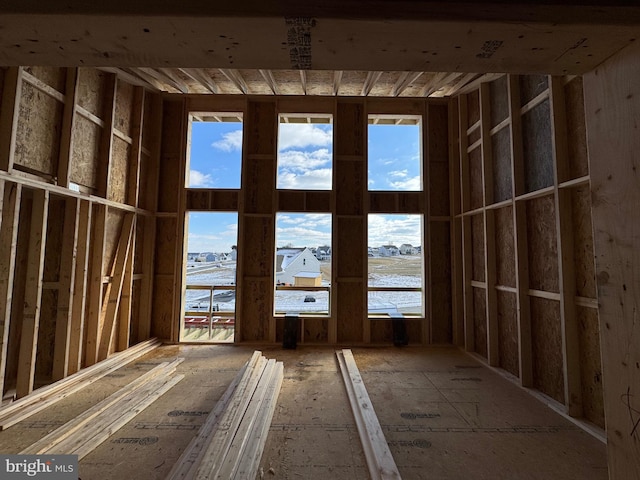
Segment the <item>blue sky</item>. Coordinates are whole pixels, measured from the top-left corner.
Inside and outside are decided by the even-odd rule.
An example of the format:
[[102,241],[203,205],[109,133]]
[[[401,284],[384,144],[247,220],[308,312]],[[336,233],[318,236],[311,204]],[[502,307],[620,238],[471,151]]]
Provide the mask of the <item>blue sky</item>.
[[[332,189],[332,166],[333,130],[331,124],[302,124],[280,123],[278,143],[278,167],[277,188],[311,190]],[[413,125],[392,126],[386,125],[369,125],[368,140],[369,155],[368,180],[370,190],[420,190],[420,127]],[[240,188],[242,123],[193,122],[191,135],[189,188]],[[190,212],[189,219],[188,252],[228,252],[237,242],[237,215],[233,213],[218,213]],[[294,246],[317,246],[331,243],[331,215],[279,213],[277,219],[277,246],[290,244]],[[394,215],[369,215],[368,245],[374,247],[390,243],[420,245],[420,216]]]

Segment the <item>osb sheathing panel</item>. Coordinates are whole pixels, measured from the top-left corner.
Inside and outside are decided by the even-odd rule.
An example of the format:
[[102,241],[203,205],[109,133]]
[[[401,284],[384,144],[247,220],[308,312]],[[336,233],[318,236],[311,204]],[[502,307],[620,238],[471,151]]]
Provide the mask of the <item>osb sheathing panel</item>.
[[277,193],[277,209],[280,211],[294,211],[301,208],[305,203],[305,195],[303,191],[298,191],[278,190]]
[[428,122],[426,126],[426,131],[423,125],[423,135],[428,136],[428,161],[432,163],[437,162],[449,163],[448,147],[449,143],[448,124],[448,104],[427,104]]
[[[281,317],[275,318],[276,330],[276,343],[281,343],[284,339],[284,327],[285,319]],[[302,329],[298,327],[297,331],[296,342],[302,342]]]
[[258,280],[243,278],[241,334],[242,341],[268,341],[268,324],[269,320],[272,316],[269,299],[273,292],[271,279]]
[[552,137],[550,103],[548,99],[522,115],[522,134],[525,192],[532,192],[553,185],[554,181]]
[[110,173],[108,198],[113,201],[120,203],[126,203],[128,179],[129,175],[129,162],[131,146],[126,142],[115,136],[114,135],[113,142],[112,155]]
[[515,262],[514,227],[513,226],[513,206],[508,206],[503,208],[495,210],[495,214],[496,258],[496,280],[498,285],[516,287]]
[[4,68],[0,68],[0,104],[1,102],[4,86],[4,80],[6,69]]
[[334,136],[335,140],[335,151],[337,155],[352,155],[357,156],[364,155],[365,131],[364,105],[360,103],[356,103],[338,102]]
[[555,219],[555,210],[554,199],[551,195],[527,201],[526,205],[529,276],[529,285],[531,289],[541,290],[549,292],[559,292],[557,245],[557,237]]
[[402,194],[398,194],[398,211],[409,213],[421,214],[425,212],[424,201],[424,197],[421,192],[403,192]]
[[481,137],[481,129],[479,128],[475,128],[468,136],[468,146],[472,145],[478,141]]
[[168,277],[156,276],[154,280],[153,308],[152,310],[153,320],[151,323],[151,336],[163,339],[169,339],[172,335],[172,326],[176,320],[173,315],[173,299],[175,296],[175,283],[173,277]]
[[134,101],[134,87],[127,83],[118,80],[116,92],[116,100],[114,122],[114,128],[118,130],[126,135],[131,136],[132,132],[133,107]]
[[44,174],[53,175],[57,164],[57,159],[59,154],[63,104],[23,81],[20,103],[18,124],[16,136],[15,163]]
[[507,84],[508,77],[505,75],[489,83],[490,99],[490,126],[494,127],[507,118],[509,114],[509,102]]
[[564,404],[564,392],[562,338],[559,302],[542,298],[531,297],[530,301],[533,366],[533,377],[534,387],[558,401]]
[[243,240],[243,245],[248,246],[243,253],[243,275],[254,277],[271,277],[274,266],[274,250],[273,245],[274,233],[274,223],[272,217],[244,217]]
[[140,274],[144,272],[143,258],[145,241],[145,226],[147,221],[151,221],[150,217],[139,216],[136,218],[135,231],[134,262],[134,274]]
[[106,275],[110,275],[112,266],[115,258],[122,229],[124,217],[124,212],[111,208],[109,208],[107,212],[107,218],[105,232],[105,245],[103,263],[103,271]]
[[577,77],[566,85],[564,90],[566,115],[569,174],[570,178],[576,178],[589,175],[587,145],[582,77]]
[[519,377],[519,359],[518,336],[517,311],[517,298],[515,293],[501,291],[497,291],[498,337],[499,363],[500,367],[508,371],[514,375]]
[[512,182],[511,159],[511,127],[507,126],[496,133],[491,137],[493,166],[493,201],[496,203],[512,198]]
[[42,384],[50,383],[52,377],[54,352],[57,308],[58,304],[58,290],[43,289],[42,293],[39,324],[37,336],[37,347],[35,377],[36,387]]
[[444,162],[429,163],[429,179],[430,205],[431,215],[438,216],[448,216],[450,207],[449,194],[449,164]]
[[74,147],[72,153],[70,169],[70,180],[75,183],[91,188],[96,188],[101,135],[102,135],[102,128],[91,121],[80,115],[76,115],[75,119],[73,136]]
[[480,120],[479,90],[475,90],[467,95],[467,128],[471,126]]
[[544,75],[523,75],[519,77],[520,101],[521,106],[525,105],[534,98],[548,89],[548,77]]
[[[145,339],[139,338],[140,309],[142,286],[142,280],[133,280],[131,303],[132,301],[131,313],[131,320],[130,333],[131,345],[143,340]],[[148,299],[144,299],[145,303]]]
[[363,193],[365,186],[365,181],[366,167],[363,161],[343,161],[337,161],[335,166],[336,170],[334,176],[336,180],[336,196],[339,200],[336,203],[337,215],[359,215],[363,214]]
[[[59,280],[59,276],[61,257],[63,242],[63,229],[65,213],[65,201],[59,197],[51,196],[49,201],[48,214],[48,219],[46,231],[45,256],[43,275],[43,282],[55,282]],[[71,241],[73,237],[65,241]]]
[[364,240],[365,218],[337,217],[337,244],[333,251],[334,256],[336,256],[336,266],[338,270],[338,275],[344,277],[361,277],[365,272],[364,258],[362,254],[362,243]]
[[275,158],[249,158],[245,160],[245,166],[243,174],[243,178],[245,205],[245,212],[250,213],[269,213],[272,211],[273,199],[273,185],[275,185]]
[[393,343],[393,337],[392,320],[383,319],[385,320],[374,320],[370,322],[371,336],[371,344],[389,344]]
[[484,289],[478,288],[473,288],[473,317],[474,331],[475,349],[477,353],[486,358],[487,358],[487,333],[486,310],[486,293]]
[[483,196],[483,182],[482,159],[481,148],[477,147],[468,154],[469,167],[470,209],[474,210],[482,207],[484,203]]
[[484,221],[482,215],[475,215],[471,217],[472,259],[472,280],[484,282],[485,280],[485,256],[484,249],[485,245],[484,236]]
[[64,94],[65,93],[66,71],[64,68],[54,67],[28,66],[23,68],[24,70],[40,80],[57,91]]
[[156,240],[154,260],[154,270],[156,274],[173,274],[176,268],[175,261],[176,243],[176,236],[177,222],[176,218],[171,218],[161,217],[156,219]]
[[100,118],[104,117],[104,91],[106,80],[108,74],[92,68],[79,68],[79,81],[77,87],[78,104],[86,110]]
[[313,318],[315,319],[307,318],[304,321],[304,343],[328,343],[328,319]]
[[363,297],[366,286],[363,282],[338,282],[337,288],[339,295],[337,309],[338,313],[337,318],[337,337],[338,342],[363,342],[363,328],[362,319],[366,317],[366,313],[364,310],[364,299]]
[[165,101],[163,105],[164,114],[162,124],[162,146],[160,164],[161,166],[159,174],[159,191],[163,193],[158,196],[158,211],[163,212],[176,212],[178,208],[178,199],[183,186],[180,173],[182,169],[182,152],[183,144],[182,139],[183,105],[183,101]]
[[276,148],[276,110],[274,100],[267,102],[249,102],[248,106],[247,121],[247,128],[248,139],[247,146],[249,154],[257,154],[270,155],[275,154]]
[[431,323],[431,335],[433,343],[452,343],[452,302],[451,279],[451,250],[450,227],[449,222],[431,222],[429,230],[429,241],[431,245],[431,291],[432,312]]
[[593,230],[591,212],[591,195],[588,187],[580,187],[572,190],[572,212],[575,280],[576,286],[576,294],[583,297],[596,298],[597,294],[596,288],[594,250],[593,241]]
[[592,308],[576,307],[576,314],[578,325],[582,390],[583,413],[586,418],[602,428],[605,428],[602,369],[601,361],[600,340],[598,310]]

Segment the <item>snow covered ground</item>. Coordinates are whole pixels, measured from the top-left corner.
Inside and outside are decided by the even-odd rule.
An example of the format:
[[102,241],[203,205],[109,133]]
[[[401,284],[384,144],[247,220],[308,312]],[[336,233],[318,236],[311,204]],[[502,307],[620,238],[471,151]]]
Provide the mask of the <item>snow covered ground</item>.
[[[327,313],[329,304],[329,292],[323,291],[302,291],[280,290],[275,293],[275,304],[277,313]],[[235,285],[236,275],[236,264],[232,261],[206,263],[190,262],[187,266],[187,285]],[[405,313],[421,313],[422,305],[422,292],[400,292],[368,292],[369,311],[373,312],[398,311]],[[379,269],[374,273],[369,274],[369,286],[404,287],[420,287],[422,283],[421,275],[411,275],[385,274]],[[185,298],[187,310],[191,311],[196,310],[209,311],[209,290],[187,290]],[[221,311],[235,312],[235,294],[234,290],[215,289],[213,303],[215,307]],[[396,263],[405,259],[397,257],[392,260]],[[304,302],[306,297],[314,298],[316,300]]]

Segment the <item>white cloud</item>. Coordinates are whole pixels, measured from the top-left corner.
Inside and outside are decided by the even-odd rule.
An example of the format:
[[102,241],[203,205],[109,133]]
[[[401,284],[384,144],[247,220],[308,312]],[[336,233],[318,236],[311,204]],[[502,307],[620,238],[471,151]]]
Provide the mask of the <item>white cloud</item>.
[[322,128],[317,125],[309,124],[289,124],[284,123],[280,124],[278,140],[278,151],[286,150],[290,148],[305,148],[313,146],[330,146],[332,143],[332,130],[329,126]]
[[312,228],[294,227],[289,227],[285,228],[277,228],[276,233],[277,234],[277,246],[290,245],[297,247],[314,247],[326,244],[330,244],[331,238],[330,232]]
[[314,169],[325,165],[331,162],[332,157],[328,149],[320,149],[309,152],[295,150],[278,153],[278,168],[294,168],[308,170]]
[[242,146],[242,129],[225,133],[222,135],[222,139],[212,143],[212,147],[228,152],[234,151],[241,150]]
[[189,187],[193,187],[197,188],[210,187],[214,186],[214,180],[210,174],[205,174],[197,170],[192,169],[189,173]]
[[416,176],[405,180],[393,182],[390,182],[390,186],[395,190],[410,191],[420,191],[421,187],[420,176]]
[[278,183],[277,187],[283,189],[299,189],[318,190],[331,189],[332,183],[332,169],[316,169],[318,170],[304,171],[296,171],[284,170],[278,173]]
[[422,245],[421,219],[421,215],[368,215],[368,246],[373,247],[377,247],[387,244],[392,244],[400,247],[401,244],[406,243],[416,246]]
[[402,178],[407,177],[408,172],[407,169],[403,169],[405,170],[393,171],[389,172],[389,174],[391,177],[395,177]]

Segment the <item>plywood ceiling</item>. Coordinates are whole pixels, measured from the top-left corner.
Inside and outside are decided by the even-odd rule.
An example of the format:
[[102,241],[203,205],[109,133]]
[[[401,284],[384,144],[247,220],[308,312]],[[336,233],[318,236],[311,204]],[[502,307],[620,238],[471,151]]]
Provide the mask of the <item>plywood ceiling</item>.
[[640,7],[621,2],[555,2],[529,0],[526,4],[454,0],[437,2],[406,0],[318,0],[269,2],[250,0],[228,2],[192,1],[188,2],[132,1],[90,2],[75,0],[5,0],[0,7],[0,65],[90,66],[111,69],[123,77],[159,91],[179,93],[417,97],[453,95],[485,75],[503,73],[539,73],[559,75],[578,75],[589,71],[632,42],[640,30]]

